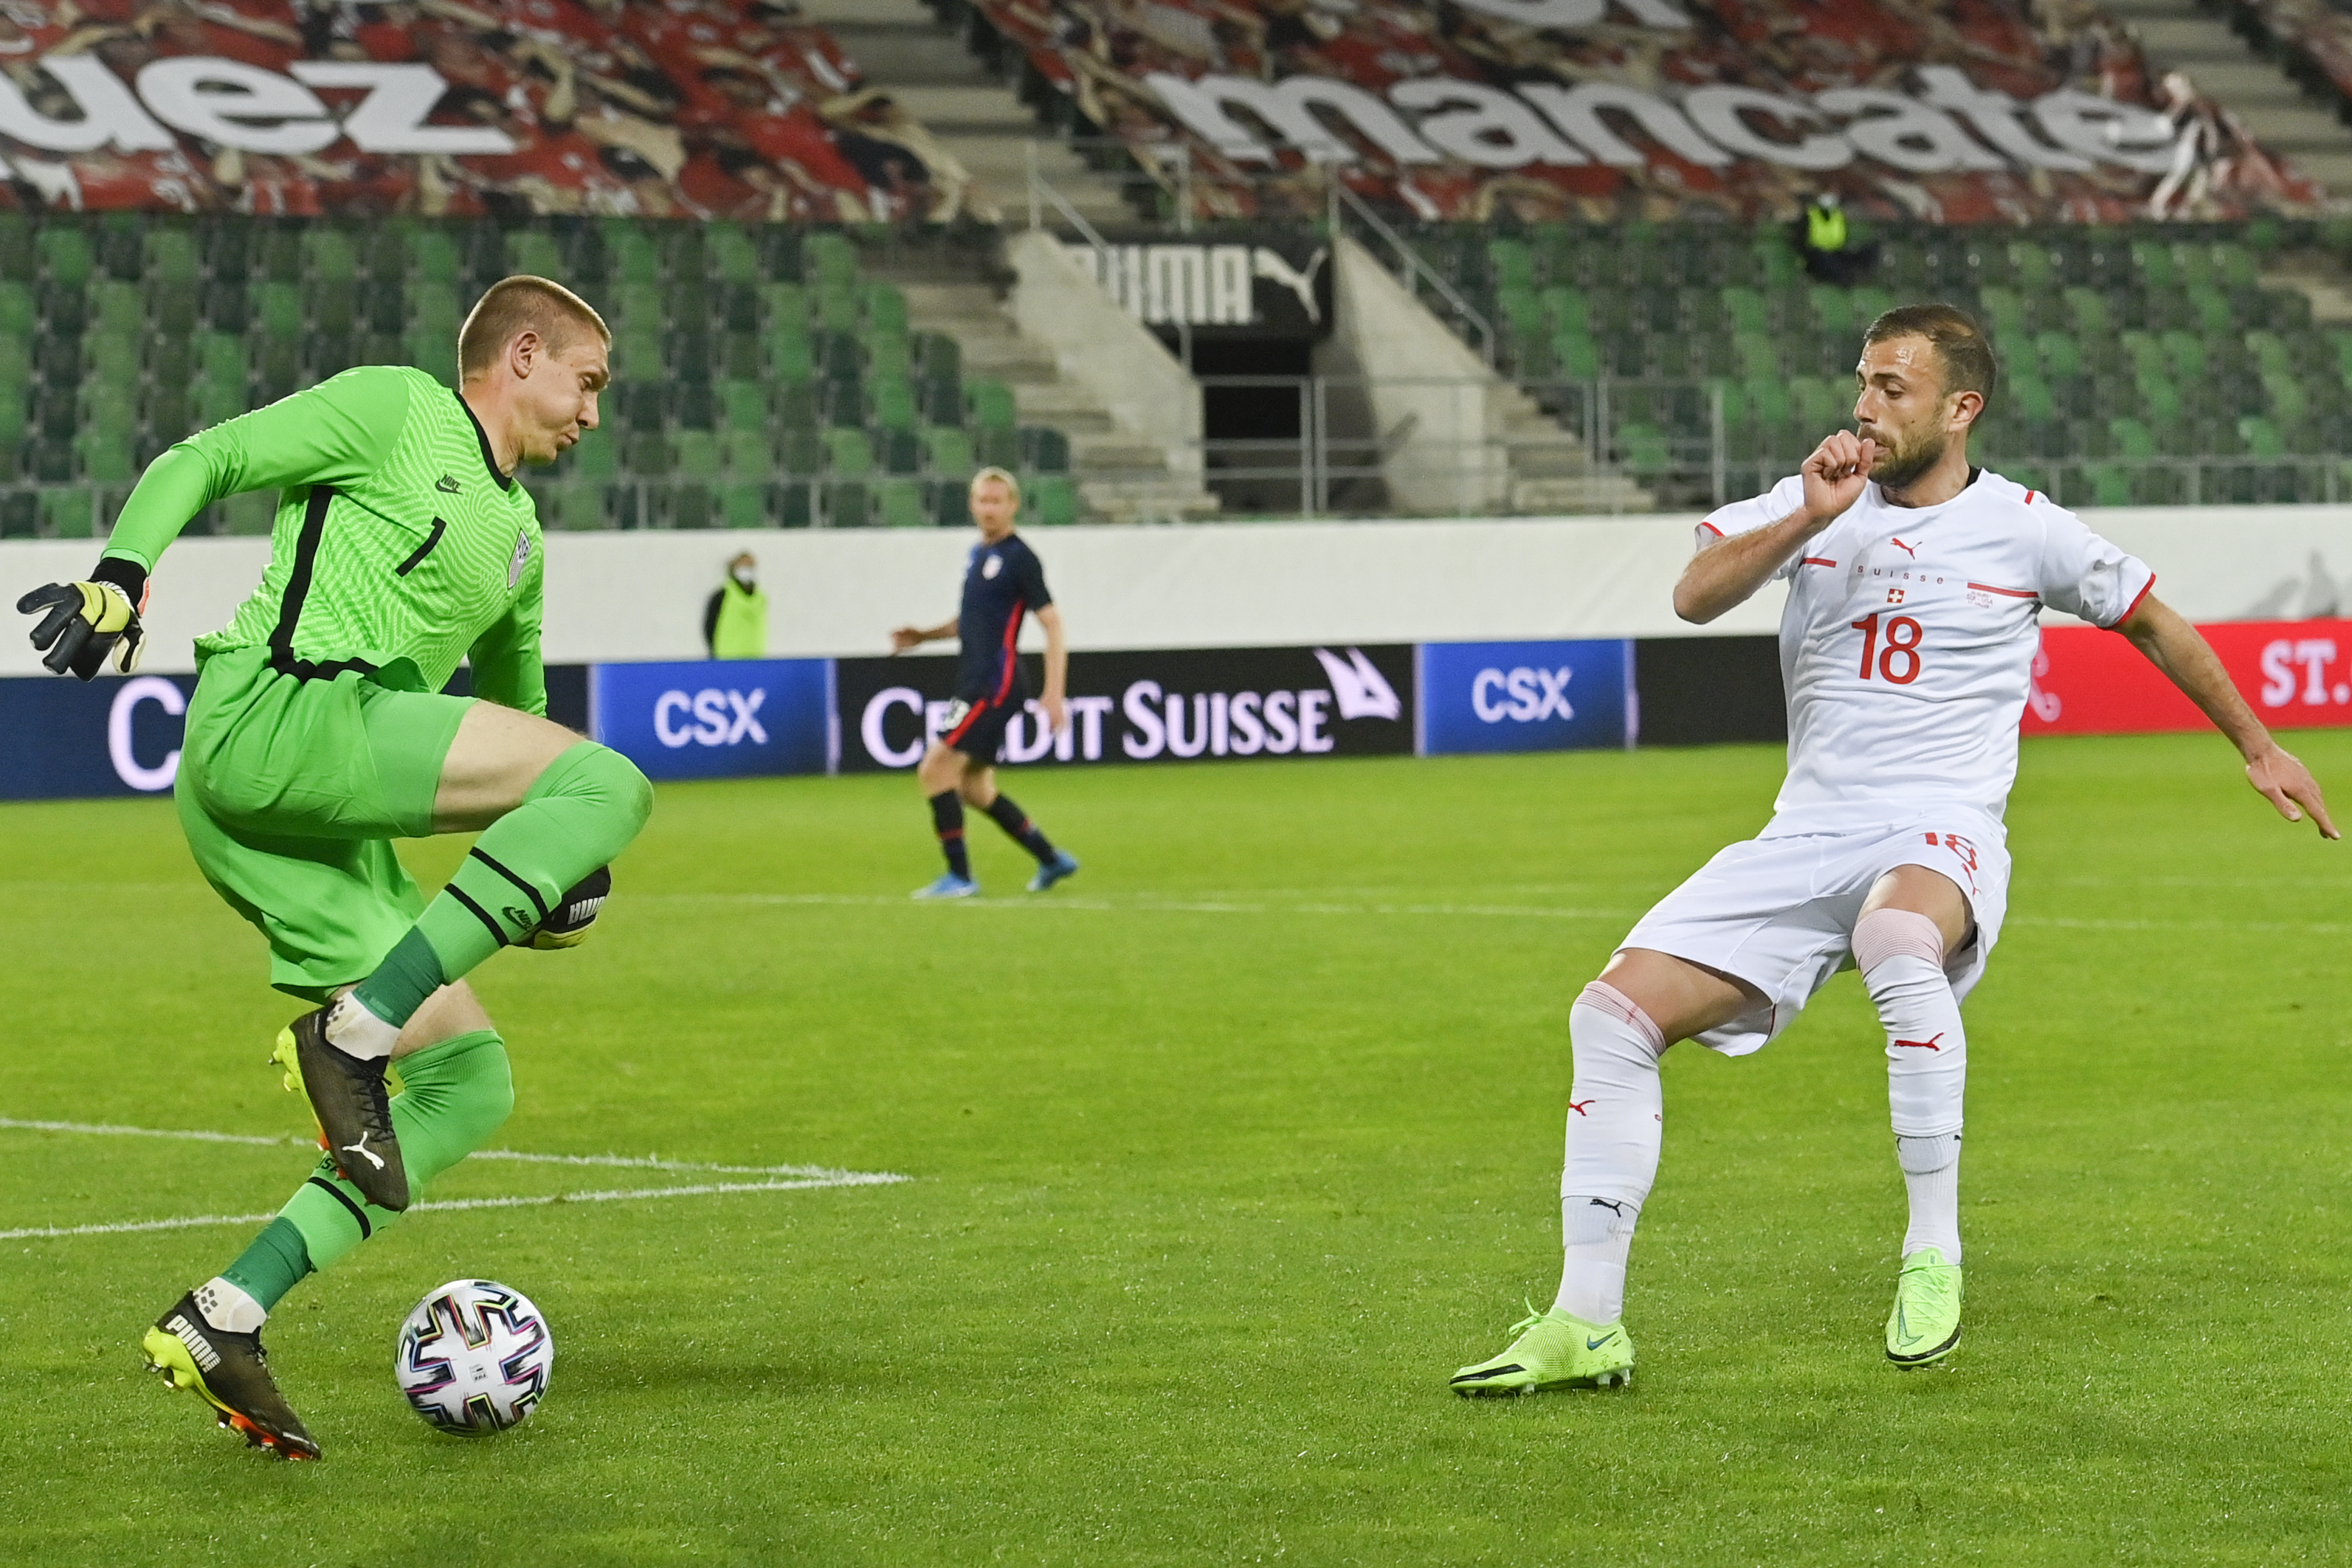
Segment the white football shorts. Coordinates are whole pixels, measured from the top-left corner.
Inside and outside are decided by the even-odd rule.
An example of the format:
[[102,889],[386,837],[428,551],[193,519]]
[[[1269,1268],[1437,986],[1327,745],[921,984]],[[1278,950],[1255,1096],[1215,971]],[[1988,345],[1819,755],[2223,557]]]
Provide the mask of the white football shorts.
[[1701,1043],[1730,1056],[1759,1051],[1794,1020],[1812,995],[1851,960],[1851,935],[1871,887],[1888,871],[1905,864],[1922,865],[1951,878],[1969,901],[1975,923],[1973,936],[1946,961],[1955,997],[1963,1001],[1981,974],[2002,925],[2011,867],[2003,827],[1989,815],[1953,806],[1895,827],[1880,825],[1849,832],[1767,834],[1727,847],[1643,917],[1620,946],[1655,950],[1742,979],[1764,994],[1767,1004],[1697,1038]]

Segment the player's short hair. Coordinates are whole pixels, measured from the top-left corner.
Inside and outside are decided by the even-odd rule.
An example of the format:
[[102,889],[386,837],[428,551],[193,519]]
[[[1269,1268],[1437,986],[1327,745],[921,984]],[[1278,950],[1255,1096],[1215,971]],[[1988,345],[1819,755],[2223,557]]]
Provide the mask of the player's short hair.
[[1017,478],[1010,472],[1001,466],[987,465],[975,472],[968,486],[968,492],[985,482],[998,482],[1005,486],[1016,507],[1022,500],[1022,490]]
[[583,299],[558,283],[534,276],[517,274],[493,284],[476,304],[460,330],[458,347],[461,381],[488,371],[515,337],[525,330],[537,331],[551,355],[560,355],[590,332],[610,349],[613,335],[601,315]]
[[1958,308],[1942,304],[1900,306],[1879,316],[1864,332],[1864,346],[1893,339],[1916,336],[1926,339],[1935,350],[1946,394],[1973,390],[1989,402],[1996,382],[1997,369],[1989,340],[1975,319]]

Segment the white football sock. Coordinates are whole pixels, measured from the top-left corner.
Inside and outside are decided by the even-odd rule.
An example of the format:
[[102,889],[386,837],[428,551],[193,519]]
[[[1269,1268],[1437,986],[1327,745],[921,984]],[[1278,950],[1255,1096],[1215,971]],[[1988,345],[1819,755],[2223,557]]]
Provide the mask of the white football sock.
[[1898,1162],[1904,1173],[1909,1202],[1909,1220],[1901,1252],[1906,1259],[1926,1246],[1940,1249],[1947,1262],[1957,1266],[1961,1260],[1958,1216],[1960,1135],[1954,1134],[1933,1137],[1897,1137]]
[[1562,1180],[1564,1265],[1555,1307],[1598,1325],[1621,1319],[1628,1255],[1638,1214],[1654,1181],[1662,1137],[1662,1092],[1658,1062],[1665,1044],[1658,1027],[1637,1005],[1613,988],[1597,981],[1587,986],[1570,1012],[1574,1066]]
[[383,1060],[392,1054],[402,1030],[376,1017],[353,994],[346,993],[332,1005],[324,1020],[322,1032],[330,1044],[358,1061]]
[[224,1277],[217,1277],[194,1291],[194,1300],[202,1316],[210,1326],[219,1331],[244,1333],[257,1333],[267,1320],[267,1311],[247,1292]]
[[1933,920],[1913,912],[1880,908],[1863,916],[1853,936],[1856,962],[1888,1036],[1890,1114],[1910,1202],[1910,1221],[1903,1250],[1906,1255],[1923,1246],[1940,1247],[1950,1263],[1960,1261],[1958,1214],[1958,1168],[1966,1074],[1966,1039],[1958,1006],[1943,967],[1943,939]]

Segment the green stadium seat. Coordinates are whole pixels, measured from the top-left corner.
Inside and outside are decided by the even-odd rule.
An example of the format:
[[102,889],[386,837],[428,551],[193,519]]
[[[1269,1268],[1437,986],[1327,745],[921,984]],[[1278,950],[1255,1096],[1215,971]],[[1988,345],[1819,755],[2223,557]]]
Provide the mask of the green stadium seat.
[[895,286],[885,283],[876,283],[866,288],[865,301],[865,322],[869,330],[895,332],[903,335],[909,327],[908,301],[903,292]]
[[1071,448],[1067,436],[1058,429],[1040,426],[1021,426],[1018,431],[1021,469],[1025,472],[1066,473],[1070,466]]
[[2010,242],[2006,248],[2010,267],[2010,277],[2027,297],[2044,296],[2058,285],[2049,247],[2039,241],[2020,239]]
[[2033,340],[2036,355],[2045,374],[2053,377],[2064,378],[2081,375],[2084,371],[2079,341],[2071,334],[2053,329],[2041,332]]
[[576,481],[553,486],[539,500],[543,527],[550,523],[562,530],[602,530],[606,527],[605,498],[602,483]]
[[543,231],[525,228],[509,232],[506,237],[507,264],[509,272],[541,277],[561,281],[571,272],[563,256],[562,246],[553,235]]
[[953,338],[941,332],[916,332],[909,336],[910,373],[919,379],[929,380],[943,378],[960,382],[961,375],[961,346]]
[[1495,302],[1497,323],[1510,339],[1516,341],[1532,340],[1544,330],[1545,308],[1541,297],[1531,287],[1506,287],[1498,291]]
[[1019,435],[1016,428],[990,427],[974,431],[974,453],[979,465],[1002,467],[1009,470],[1016,467],[1019,461]]
[[1066,476],[1049,475],[1024,479],[1024,509],[1035,524],[1048,527],[1071,525],[1078,521],[1079,499],[1076,486]]
[[201,255],[194,235],[184,227],[156,220],[146,226],[142,237],[142,272],[147,281],[188,284],[198,282],[201,272]]
[[807,429],[788,429],[780,433],[775,448],[778,465],[781,472],[795,475],[811,475],[824,472],[826,457],[826,449],[820,433]]
[[2085,286],[2074,285],[2063,288],[2063,298],[2068,323],[2078,337],[2100,337],[2107,335],[2115,327],[2105,294]]
[[711,222],[705,226],[705,257],[709,275],[721,282],[748,285],[761,281],[761,269],[758,250],[740,226],[730,222]]
[[722,455],[718,436],[709,431],[687,429],[677,432],[674,436],[675,471],[682,476],[704,479],[716,478],[722,467]]
[[831,474],[844,478],[870,476],[876,470],[877,465],[871,441],[862,428],[833,428],[821,433],[821,438],[825,455],[825,470]]
[[874,486],[874,521],[885,527],[923,527],[930,523],[919,481],[905,478],[885,479]]
[[861,325],[863,318],[862,304],[856,288],[851,285],[820,285],[814,295],[813,324],[826,331],[854,336]]
[[866,383],[866,423],[877,429],[906,432],[914,431],[918,422],[917,400],[914,387],[903,379],[877,379]]
[[78,486],[70,489],[53,490],[43,493],[40,503],[44,533],[49,537],[63,538],[88,538],[99,532],[92,520],[93,497],[90,490]]
[[1747,378],[1740,384],[1741,399],[1750,418],[1759,424],[1780,425],[1790,423],[1796,413],[1796,407],[1788,381],[1775,372]]
[[2216,281],[2227,288],[2253,288],[2260,286],[2260,257],[2252,248],[2245,245],[2222,240],[2214,246]]
[[840,235],[822,232],[806,236],[802,246],[802,275],[804,279],[823,285],[849,287],[856,282],[857,262],[855,248]]
[[869,330],[863,336],[864,369],[868,374],[910,380],[914,372],[912,344],[903,331]]
[[620,459],[619,438],[608,430],[591,434],[572,448],[564,460],[564,478],[600,486],[620,478]]
[[816,388],[812,382],[801,382],[783,383],[775,389],[773,402],[775,426],[785,431],[814,431],[821,423],[822,409]]
[[2110,464],[2088,465],[2082,472],[2092,486],[2091,505],[2100,507],[2129,506],[2133,499],[2132,476],[2128,470]]
[[1731,330],[1736,334],[1769,335],[1769,312],[1765,296],[1755,288],[1738,286],[1725,286],[1719,293],[1723,319]]
[[2130,252],[2144,287],[2152,289],[2172,289],[2180,282],[2179,269],[2172,247],[2160,240],[2144,239],[2132,242]]
[[769,486],[764,482],[731,482],[718,488],[719,521],[729,528],[764,528],[770,524]]
[[1018,424],[1018,409],[1011,387],[999,381],[982,379],[967,382],[964,387],[970,424],[975,431],[1013,430]]
[[2025,342],[2032,336],[2027,324],[2023,297],[2018,290],[2003,286],[1989,286],[1980,289],[1979,295],[1983,318],[1990,328],[1997,346]]
[[0,337],[23,341],[37,330],[36,298],[32,288],[25,283],[11,280],[0,282]]
[[809,296],[805,287],[799,283],[774,282],[762,285],[759,290],[763,318],[769,328],[790,327],[804,331],[809,324]]
[[2038,375],[2016,371],[2008,377],[2008,390],[2016,417],[2033,424],[2043,424],[2055,419],[2057,413],[2053,397],[2048,385]]
[[87,235],[80,226],[63,223],[48,223],[37,225],[35,245],[46,279],[52,284],[78,289],[85,285],[95,269],[95,260]]
[[870,526],[873,520],[874,486],[868,480],[829,480],[821,486],[825,525],[834,528],[860,528]]
[[2143,415],[2149,420],[2162,422],[2179,419],[2184,411],[2179,387],[2168,375],[2143,371],[2135,377]]
[[2235,313],[2226,294],[2210,283],[2191,285],[2187,291],[2195,323],[2201,329],[2210,332],[2224,332],[2241,329],[2235,319]]
[[763,341],[768,374],[775,380],[786,382],[808,382],[815,373],[814,353],[811,340],[803,329],[786,326],[772,327]]
[[764,478],[775,468],[772,445],[765,429],[740,428],[730,426],[720,431],[717,437],[719,451],[728,471],[735,476]]
[[1553,373],[1564,381],[1591,381],[1599,378],[1601,373],[1601,361],[1599,348],[1590,337],[1580,332],[1570,331],[1557,335],[1552,341]]
[[1489,274],[1496,289],[1532,290],[1536,286],[1532,252],[1527,244],[1519,240],[1497,238],[1487,243],[1486,253]]
[[877,464],[883,472],[895,475],[914,475],[921,472],[923,465],[921,442],[917,431],[909,429],[869,429],[868,434],[876,451]]
[[2266,374],[2291,374],[2294,369],[2294,352],[2285,339],[2276,332],[2263,329],[2253,329],[2244,332],[2243,342],[2260,371]]
[[964,481],[977,466],[970,435],[960,427],[927,427],[919,433],[925,467],[933,476]]
[[1733,364],[1743,380],[1778,378],[1781,372],[1780,355],[1773,340],[1763,333],[1744,330],[1734,335],[1731,340]]
[[623,284],[656,285],[663,283],[664,270],[660,250],[651,236],[636,225],[624,220],[610,220],[602,228],[608,281]]
[[340,228],[316,225],[303,231],[299,243],[303,276],[312,281],[349,286],[356,281],[359,270],[351,235]]

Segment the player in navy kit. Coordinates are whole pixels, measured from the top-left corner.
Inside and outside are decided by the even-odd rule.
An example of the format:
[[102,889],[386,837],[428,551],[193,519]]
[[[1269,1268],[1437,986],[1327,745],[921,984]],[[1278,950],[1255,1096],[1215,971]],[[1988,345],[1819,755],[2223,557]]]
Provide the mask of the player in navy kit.
[[981,891],[971,873],[962,823],[966,803],[987,813],[1040,862],[1027,888],[1041,893],[1079,870],[1078,861],[1055,848],[994,782],[994,764],[1011,716],[1022,712],[1029,695],[1015,648],[1024,616],[1034,614],[1046,636],[1044,690],[1038,700],[1049,729],[1057,734],[1066,727],[1066,649],[1061,619],[1047,590],[1038,559],[1013,529],[1020,501],[1017,481],[1002,468],[980,469],[970,485],[969,507],[982,538],[970,554],[959,617],[933,628],[901,627],[891,632],[895,653],[934,640],[960,637],[961,649],[957,687],[946,730],[930,741],[917,771],[949,869],[937,881],[914,893],[917,898],[961,898]]

